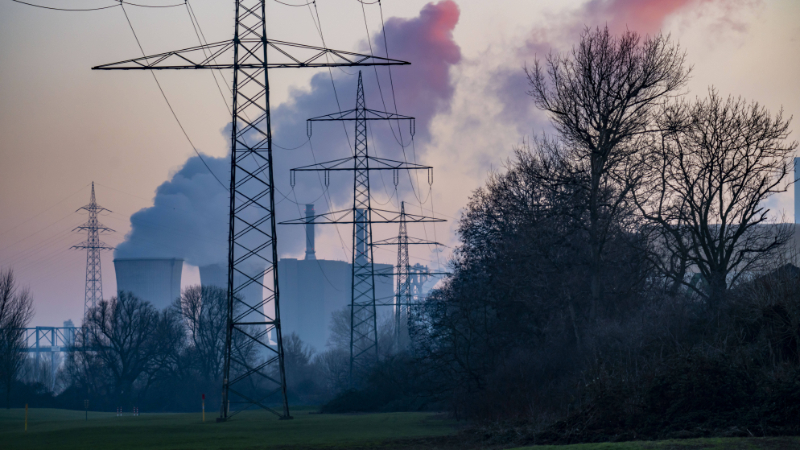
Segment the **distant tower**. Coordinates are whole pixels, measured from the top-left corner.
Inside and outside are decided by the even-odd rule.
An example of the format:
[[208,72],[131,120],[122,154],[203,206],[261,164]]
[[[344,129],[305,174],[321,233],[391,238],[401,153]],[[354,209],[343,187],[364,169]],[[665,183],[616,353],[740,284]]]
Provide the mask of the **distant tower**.
[[407,220],[405,211],[404,202],[401,202],[401,216],[398,235],[398,250],[396,272],[397,284],[394,316],[395,314],[395,344],[399,350],[407,337],[408,331],[406,327],[410,302],[411,289],[409,275],[410,269],[409,250],[408,246],[409,242],[407,231]]
[[[362,75],[359,71],[355,109],[307,119],[309,137],[311,133],[311,121],[355,121],[355,137],[354,153],[351,157],[295,168],[291,171],[324,171],[327,175],[330,170],[354,172],[353,207],[349,210],[329,212],[315,216],[281,222],[283,224],[326,224],[345,223],[353,225],[353,247],[351,272],[350,337],[350,385],[354,385],[356,379],[363,377],[371,365],[379,360],[375,279],[376,275],[373,254],[373,240],[372,225],[377,224],[400,223],[400,213],[372,208],[371,201],[369,172],[376,170],[392,170],[395,174],[394,179],[397,184],[399,170],[428,170],[431,181],[431,167],[413,163],[390,160],[369,155],[367,137],[368,133],[367,122],[377,120],[408,121],[412,124],[410,130],[413,136],[415,118],[366,108]],[[405,218],[410,222],[436,222],[444,220],[407,214]]]
[[99,300],[103,299],[100,251],[105,250],[111,250],[113,248],[100,241],[99,234],[106,232],[112,232],[115,231],[99,223],[97,217],[100,212],[105,211],[112,212],[98,205],[95,198],[94,183],[92,182],[91,198],[89,204],[76,211],[86,210],[89,214],[89,218],[87,222],[80,226],[76,227],[73,231],[82,230],[87,230],[87,240],[70,248],[75,249],[87,249],[87,254],[85,292],[84,317],[89,308],[94,307]]
[[[305,224],[306,234],[306,247],[305,260],[316,260],[315,247],[315,236],[314,223],[310,222]],[[307,219],[312,220],[315,215],[314,204],[306,204],[305,214]]]

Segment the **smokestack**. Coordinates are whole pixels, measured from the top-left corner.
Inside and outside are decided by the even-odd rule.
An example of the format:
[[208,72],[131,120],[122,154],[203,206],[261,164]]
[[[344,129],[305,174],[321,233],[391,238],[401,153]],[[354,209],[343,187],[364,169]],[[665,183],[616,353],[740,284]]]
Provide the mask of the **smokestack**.
[[794,187],[794,200],[795,220],[795,224],[800,224],[800,183],[797,182],[800,180],[800,157],[794,157],[794,178],[795,182]]
[[160,310],[167,308],[180,296],[181,280],[183,259],[125,259],[119,258],[114,260],[117,285],[117,290],[129,292],[141,299],[149,302]]
[[314,204],[306,204],[305,214],[307,222],[305,226],[306,236],[306,247],[305,260],[316,260],[315,249],[315,238],[314,223],[309,223],[315,215]]

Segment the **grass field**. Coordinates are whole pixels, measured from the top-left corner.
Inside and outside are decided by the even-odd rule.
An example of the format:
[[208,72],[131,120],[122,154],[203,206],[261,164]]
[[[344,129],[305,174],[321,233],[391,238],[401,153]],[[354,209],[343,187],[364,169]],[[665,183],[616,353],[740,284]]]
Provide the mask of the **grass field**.
[[[29,411],[28,432],[24,431],[24,409],[0,410],[0,449],[50,450],[63,449],[199,449],[359,449],[443,449],[447,450],[485,448],[480,444],[466,442],[456,436],[455,422],[430,413],[398,413],[351,415],[322,415],[308,409],[293,409],[294,420],[280,421],[273,416],[260,411],[240,414],[227,423],[215,424],[213,413],[206,416],[207,421],[203,423],[199,414],[148,414],[119,417],[112,413],[89,413],[89,421],[84,421],[84,412],[52,409],[33,409]],[[526,447],[535,450],[617,450],[762,449],[771,450],[800,449],[800,438],[720,438],[661,441]]]
[[800,437],[775,437],[773,438],[713,438],[657,441],[589,444],[580,444],[560,446],[545,446],[521,447],[512,450],[702,450],[793,450],[800,449]]
[[84,421],[84,411],[33,409],[29,411],[28,431],[24,432],[24,409],[0,410],[0,449],[48,450],[62,449],[242,449],[325,447],[344,448],[354,445],[365,447],[380,446],[382,441],[454,434],[452,423],[429,413],[403,413],[348,415],[327,415],[313,414],[311,410],[292,410],[293,420],[279,421],[274,415],[258,411],[242,413],[229,422],[218,424],[214,422],[214,414],[206,414],[206,423],[201,422],[201,414],[143,414],[137,417],[117,417],[112,413],[89,413],[89,421]]

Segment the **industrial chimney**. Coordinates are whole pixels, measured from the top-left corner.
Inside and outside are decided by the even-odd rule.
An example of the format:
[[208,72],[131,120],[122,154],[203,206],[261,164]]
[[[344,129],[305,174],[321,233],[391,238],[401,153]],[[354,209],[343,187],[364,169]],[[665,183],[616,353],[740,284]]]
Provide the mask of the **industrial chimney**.
[[312,222],[315,215],[314,204],[306,204],[305,214],[307,222],[305,226],[306,236],[306,247],[305,260],[316,260],[315,249],[315,237],[314,224]]

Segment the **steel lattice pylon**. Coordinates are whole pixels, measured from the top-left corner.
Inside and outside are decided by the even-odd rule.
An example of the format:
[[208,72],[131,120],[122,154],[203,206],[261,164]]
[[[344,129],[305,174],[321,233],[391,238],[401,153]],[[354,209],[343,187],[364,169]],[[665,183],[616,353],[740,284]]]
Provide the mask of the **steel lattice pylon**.
[[73,229],[73,231],[87,231],[87,240],[70,248],[75,249],[87,250],[86,275],[85,285],[84,318],[89,309],[95,306],[103,297],[101,263],[100,255],[102,250],[112,250],[113,248],[100,241],[100,234],[116,231],[101,224],[98,220],[98,213],[105,211],[110,212],[111,211],[98,205],[95,196],[94,184],[92,181],[91,195],[89,204],[78,209],[77,211],[86,211],[90,214],[87,222]]
[[401,218],[397,240],[398,240],[398,250],[396,272],[397,270],[397,283],[394,316],[394,334],[395,344],[398,349],[403,347],[408,335],[406,325],[408,314],[408,306],[410,303],[411,288],[410,290],[409,267],[410,263],[409,256],[407,226],[405,215],[405,203],[401,201]]
[[[98,70],[233,69],[232,91],[233,95],[231,148],[228,272],[228,313],[222,401],[219,420],[223,421],[248,407],[257,406],[270,411],[285,419],[291,418],[287,401],[279,301],[277,242],[275,209],[270,101],[269,68],[312,68],[345,66],[406,65],[404,61],[267,39],[266,20],[266,0],[235,0],[235,23],[233,40],[215,43],[93,67]],[[239,294],[253,283],[259,285],[267,293],[261,298],[243,298]],[[263,358],[255,363],[242,355],[254,346]],[[273,409],[270,404],[281,403],[280,411]],[[243,406],[233,412],[230,408],[231,404]],[[269,338],[274,330],[274,342]]]
[[375,209],[371,207],[369,172],[373,170],[432,170],[427,166],[373,157],[369,155],[367,137],[367,122],[373,120],[410,120],[412,134],[414,118],[390,113],[366,109],[362,76],[359,71],[355,109],[309,119],[309,136],[312,122],[321,121],[355,121],[355,154],[351,157],[292,169],[293,173],[297,171],[354,171],[353,206],[350,210],[339,211],[283,222],[281,224],[353,224],[353,238],[351,300],[350,385],[371,366],[378,356],[377,322],[375,290],[375,276],[373,252],[372,223],[397,223],[410,217],[413,222],[433,222],[442,220],[420,216]]
[[414,279],[415,273],[410,265],[409,245],[426,245],[439,246],[443,244],[407,236],[407,224],[409,215],[405,211],[405,202],[401,202],[398,236],[391,238],[374,242],[373,245],[397,245],[397,263],[394,274],[397,278],[394,303],[394,335],[395,345],[398,350],[405,348],[409,344],[408,325],[410,308],[414,300]]
[[405,326],[408,319],[408,306],[411,302],[411,285],[409,277],[408,236],[408,230],[406,224],[406,205],[403,201],[400,205],[400,229],[397,235],[397,293],[395,297],[394,318],[394,341],[398,349],[402,347],[408,337],[408,330]]
[[377,359],[377,318],[375,300],[375,279],[372,243],[372,232],[368,148],[367,139],[366,112],[362,77],[359,71],[355,116],[355,157],[353,214],[355,218],[353,226],[353,239],[354,245],[352,259],[351,300],[350,373],[366,358],[373,352]]

